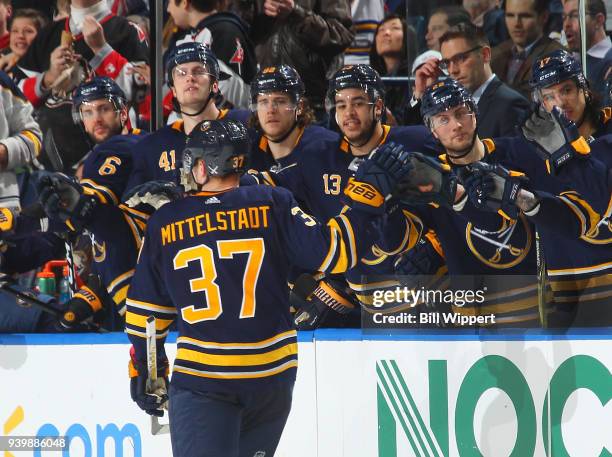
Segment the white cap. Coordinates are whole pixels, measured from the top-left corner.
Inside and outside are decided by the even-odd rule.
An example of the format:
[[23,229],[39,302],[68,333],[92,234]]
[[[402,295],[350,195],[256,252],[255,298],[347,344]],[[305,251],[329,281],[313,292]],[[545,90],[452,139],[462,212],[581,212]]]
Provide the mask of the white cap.
[[411,72],[413,76],[417,69],[422,65],[428,60],[432,58],[436,58],[440,60],[443,58],[440,52],[433,50],[429,50],[416,57],[413,63]]

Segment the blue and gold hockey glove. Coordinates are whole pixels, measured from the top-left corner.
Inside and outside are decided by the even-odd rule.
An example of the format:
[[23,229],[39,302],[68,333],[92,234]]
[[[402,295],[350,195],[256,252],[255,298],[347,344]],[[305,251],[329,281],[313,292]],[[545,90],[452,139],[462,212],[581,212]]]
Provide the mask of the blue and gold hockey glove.
[[100,290],[102,286],[98,278],[92,278],[88,281],[88,285],[83,285],[64,306],[65,310],[59,321],[62,328],[69,329],[73,329],[90,320],[100,311],[104,308],[103,300],[101,297],[104,292]]
[[96,198],[92,195],[88,189],[83,188],[75,179],[64,174],[55,172],[53,173],[43,173],[40,177],[37,184],[37,189],[39,196],[39,200],[46,214],[52,219],[58,219],[65,223],[72,231],[80,231],[89,221],[97,202]]
[[165,204],[183,197],[184,191],[182,187],[172,182],[158,180],[145,183],[128,190],[125,194],[123,199],[128,206],[132,207],[136,207],[140,205],[148,205],[156,210]]
[[148,376],[146,363],[140,363],[136,358],[133,345],[130,350],[129,374],[130,380],[130,392],[132,400],[143,410],[150,415],[161,417],[164,415],[164,407],[169,398],[167,390],[169,383],[168,377],[169,367],[167,359],[158,359],[158,377],[154,386],[147,386],[147,380]]
[[298,277],[290,294],[290,303],[297,310],[294,314],[294,322],[298,330],[312,330],[318,327],[325,319],[328,314],[332,310],[341,314],[347,314],[355,308],[355,302],[350,292],[348,292],[346,287],[336,281],[329,279],[318,281],[313,278],[312,275],[306,273]]
[[457,178],[449,165],[441,162],[436,159],[417,152],[412,152],[412,170],[399,184],[397,190],[396,195],[403,203],[410,204],[433,204],[448,207],[452,207],[454,202],[457,189]]
[[555,106],[549,114],[541,104],[538,107],[520,128],[525,139],[535,146],[536,152],[545,162],[548,173],[553,175],[557,174],[559,168],[575,157],[588,156],[590,152],[590,147],[584,137],[580,136],[577,126],[563,115],[561,110]]
[[366,160],[359,165],[354,177],[350,177],[343,194],[348,198],[347,204],[353,208],[376,214],[382,214],[385,210],[385,203],[391,196],[400,180],[410,172],[411,167],[409,158],[411,154],[405,151],[403,146],[390,142],[374,150]]
[[408,250],[398,257],[394,263],[394,270],[396,274],[407,276],[432,275],[436,274],[446,263],[445,258],[436,249],[432,244],[432,240],[426,237],[422,237],[415,245],[412,249]]
[[516,171],[508,170],[500,165],[481,162],[475,162],[460,169],[459,175],[472,204],[481,210],[495,212],[508,219],[516,219],[519,214],[519,209],[516,205],[516,199],[521,189],[526,185],[529,180],[524,174]]
[[13,234],[15,230],[17,216],[18,212],[16,209],[4,207],[0,207],[0,240],[4,239],[4,238]]

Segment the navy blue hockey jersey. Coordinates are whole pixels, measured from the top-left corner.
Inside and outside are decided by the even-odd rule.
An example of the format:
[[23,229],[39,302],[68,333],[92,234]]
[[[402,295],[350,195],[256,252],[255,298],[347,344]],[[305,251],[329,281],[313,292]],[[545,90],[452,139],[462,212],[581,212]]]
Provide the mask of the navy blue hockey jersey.
[[[553,299],[557,304],[570,306],[579,305],[582,316],[581,325],[610,325],[612,321],[612,229],[609,220],[596,211],[583,196],[565,182],[548,174],[541,161],[535,158],[533,149],[520,138],[495,140],[490,156],[491,160],[499,162],[511,169],[525,173],[530,179],[529,185],[532,190],[545,192],[554,199],[543,201],[541,210],[529,218],[535,223],[540,235],[547,266],[547,272],[554,295]],[[574,166],[572,161],[567,167]]]
[[[168,181],[180,184],[180,169],[182,165],[182,154],[188,138],[184,130],[184,124],[182,120],[178,120],[170,125],[165,126],[134,145],[133,150],[133,170],[127,184],[126,189],[128,191],[139,185],[156,180]],[[245,110],[229,110],[225,109],[220,111],[218,119],[231,119],[246,123],[249,112]]]
[[156,316],[158,338],[164,338],[171,323],[178,318],[177,354],[171,383],[193,389],[219,391],[254,390],[278,382],[294,382],[297,363],[296,335],[289,309],[288,271],[291,263],[315,271],[339,273],[353,266],[375,234],[372,215],[350,211],[331,220],[324,226],[302,211],[287,190],[263,186],[249,186],[218,193],[202,192],[165,205],[151,216],[136,270],[128,293],[126,330],[135,347],[137,359],[146,361],[145,338],[145,322],[148,315]]
[[126,189],[127,183],[132,170],[132,149],[136,143],[145,137],[139,129],[134,129],[131,133],[124,135],[116,135],[97,145],[89,153],[84,162],[81,184],[90,189],[101,203],[117,205]]

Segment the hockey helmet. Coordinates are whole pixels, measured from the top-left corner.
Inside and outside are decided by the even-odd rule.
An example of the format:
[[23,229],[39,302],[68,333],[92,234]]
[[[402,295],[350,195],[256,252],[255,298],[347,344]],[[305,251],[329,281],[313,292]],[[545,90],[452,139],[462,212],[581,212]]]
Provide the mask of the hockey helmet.
[[196,125],[190,135],[183,153],[181,174],[182,182],[186,190],[194,190],[192,170],[199,158],[204,161],[208,175],[222,177],[234,173],[242,174],[248,169],[250,142],[247,130],[242,123],[234,120],[207,120]]
[[385,90],[385,86],[380,76],[376,70],[369,65],[362,64],[356,65],[347,65],[337,71],[329,81],[325,102],[326,109],[329,111],[335,106],[335,97],[338,92],[344,89],[353,88],[361,89],[366,92],[373,102],[381,98],[384,102]]
[[572,54],[565,50],[559,49],[537,59],[534,63],[532,69],[532,77],[529,82],[530,86],[533,91],[555,85],[572,78],[580,88],[587,88],[586,81],[580,63]]
[[167,81],[169,86],[173,86],[173,70],[178,65],[190,62],[201,62],[206,68],[209,75],[215,80],[223,80],[229,78],[229,75],[220,71],[218,59],[209,47],[199,42],[185,42],[173,48],[170,52],[166,61]]
[[431,117],[448,110],[457,106],[464,105],[471,109],[472,112],[477,113],[477,107],[472,96],[465,87],[453,79],[449,78],[435,83],[428,87],[425,91],[421,99],[421,114],[425,122],[428,123]]
[[252,81],[250,87],[251,95],[251,99],[254,109],[257,102],[257,97],[259,94],[273,92],[285,92],[292,97],[293,102],[296,103],[302,98],[305,92],[305,86],[298,72],[293,67],[283,64],[275,67],[268,67],[261,70]]
[[126,106],[126,97],[124,92],[115,81],[108,77],[104,76],[97,76],[88,81],[81,83],[74,91],[72,99],[73,103],[72,110],[72,114],[73,122],[78,125],[82,122],[80,108],[83,103],[98,100],[105,99],[112,102],[116,110],[120,110]]

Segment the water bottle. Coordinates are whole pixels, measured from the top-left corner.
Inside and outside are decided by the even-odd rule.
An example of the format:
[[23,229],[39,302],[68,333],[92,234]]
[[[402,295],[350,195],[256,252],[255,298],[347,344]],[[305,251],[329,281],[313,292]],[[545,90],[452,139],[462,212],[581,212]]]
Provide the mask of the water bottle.
[[58,299],[60,304],[65,303],[71,299],[71,291],[69,277],[69,273],[68,266],[63,266],[62,277],[59,283],[59,295]]
[[36,287],[39,293],[48,295],[55,296],[56,292],[56,285],[55,276],[53,272],[47,271],[42,271],[37,274],[37,283]]

